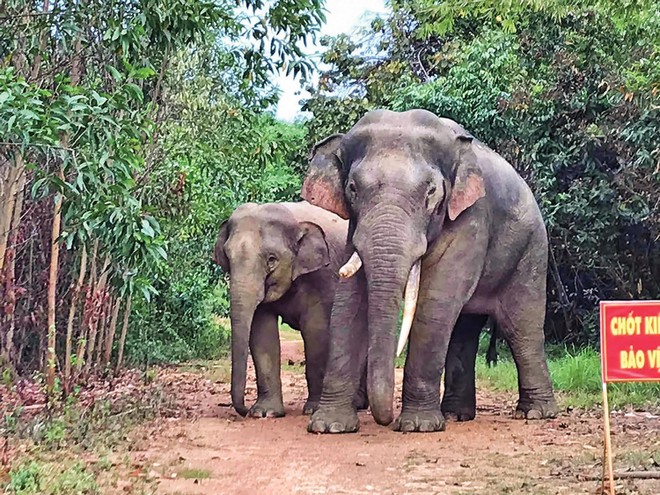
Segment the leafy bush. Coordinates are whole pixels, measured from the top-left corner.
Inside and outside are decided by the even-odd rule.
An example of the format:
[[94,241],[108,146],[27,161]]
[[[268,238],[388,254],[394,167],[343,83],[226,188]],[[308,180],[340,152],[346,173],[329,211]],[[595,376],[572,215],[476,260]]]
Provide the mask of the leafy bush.
[[154,284],[156,292],[151,302],[139,301],[131,322],[136,331],[127,340],[129,355],[135,362],[171,362],[194,358],[215,358],[226,349],[229,341],[229,328],[219,323],[218,317],[228,317],[229,304],[225,277],[211,259],[219,225],[242,203],[297,200],[301,184],[300,164],[306,130],[300,125],[280,123],[273,116],[242,107],[230,94],[217,95],[213,78],[188,78],[189,72],[201,74],[210,60],[199,55],[191,59],[182,57],[174,60],[164,94],[167,107],[181,109],[163,127],[159,144],[162,150],[161,164],[144,194],[152,209],[159,212],[169,258]]
[[313,65],[297,45],[314,37],[324,19],[321,2],[314,0],[168,0],[72,3],[63,8],[53,2],[3,1],[0,28],[0,298],[0,360],[12,374],[47,368],[48,391],[54,392],[56,372],[62,371],[65,394],[91,374],[122,366],[125,336],[130,359],[159,361],[214,354],[226,341],[226,331],[214,323],[213,314],[226,306],[213,282],[216,272],[208,259],[216,226],[239,202],[274,200],[293,197],[301,182],[290,158],[297,153],[305,130],[277,123],[267,111],[278,99],[271,77],[279,72],[307,77]]

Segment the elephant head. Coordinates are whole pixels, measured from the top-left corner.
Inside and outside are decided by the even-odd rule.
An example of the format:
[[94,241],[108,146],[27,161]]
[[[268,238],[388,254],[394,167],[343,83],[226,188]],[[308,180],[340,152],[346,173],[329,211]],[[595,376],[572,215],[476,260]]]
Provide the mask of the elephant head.
[[485,195],[484,181],[473,148],[473,138],[454,121],[440,118],[425,110],[415,110],[401,113],[384,110],[368,112],[346,135],[337,134],[317,143],[310,154],[310,164],[300,195],[309,202],[349,220],[349,239],[355,252],[340,270],[340,277],[350,277],[362,267],[367,281],[368,321],[369,334],[367,391],[374,418],[379,424],[389,424],[393,418],[394,363],[396,330],[401,303],[405,290],[404,315],[400,337],[399,351],[403,348],[412,324],[419,286],[421,260],[441,233],[445,222],[453,222],[467,209]]
[[240,205],[229,218],[221,224],[214,251],[214,260],[230,277],[230,314],[232,338],[232,358],[231,389],[232,405],[241,416],[248,414],[244,399],[246,379],[248,347],[253,317],[259,305],[277,301],[286,293],[297,278],[329,265],[329,251],[324,232],[317,224],[309,222],[298,222],[285,206],[278,204],[249,204]]

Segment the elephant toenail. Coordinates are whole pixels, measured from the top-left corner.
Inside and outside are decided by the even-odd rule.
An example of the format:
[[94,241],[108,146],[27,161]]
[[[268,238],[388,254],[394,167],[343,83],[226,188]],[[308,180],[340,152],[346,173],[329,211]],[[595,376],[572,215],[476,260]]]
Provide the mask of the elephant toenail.
[[345,428],[342,424],[337,422],[333,422],[330,426],[328,431],[331,433],[339,433],[343,432]]
[[542,419],[542,415],[541,411],[537,410],[529,410],[527,414],[527,419],[533,420]]
[[310,422],[308,429],[309,432],[316,433],[324,433],[325,431],[325,423],[322,421],[313,421],[315,422]]

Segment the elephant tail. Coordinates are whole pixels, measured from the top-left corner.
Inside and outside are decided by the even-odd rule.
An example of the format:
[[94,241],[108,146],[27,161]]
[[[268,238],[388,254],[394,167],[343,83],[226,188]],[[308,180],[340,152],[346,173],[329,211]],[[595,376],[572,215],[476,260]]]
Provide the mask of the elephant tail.
[[492,317],[490,323],[491,332],[491,336],[489,346],[486,353],[486,362],[489,367],[497,365],[497,346],[496,348],[498,333],[498,326],[496,320]]

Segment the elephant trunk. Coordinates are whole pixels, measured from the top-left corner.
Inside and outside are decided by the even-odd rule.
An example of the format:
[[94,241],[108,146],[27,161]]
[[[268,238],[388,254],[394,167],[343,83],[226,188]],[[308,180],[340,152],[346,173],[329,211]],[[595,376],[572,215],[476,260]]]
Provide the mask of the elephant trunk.
[[255,290],[255,284],[247,282],[253,279],[253,274],[232,274],[230,284],[230,295],[231,307],[230,312],[232,341],[231,346],[232,361],[231,378],[231,390],[232,406],[242,416],[246,416],[247,410],[244,399],[246,384],[247,364],[249,341],[253,317],[258,304],[263,300],[264,294],[263,284],[259,285],[260,289]]
[[392,422],[393,416],[395,340],[399,314],[404,291],[413,263],[417,261],[416,248],[411,246],[411,242],[405,232],[401,232],[401,225],[406,225],[406,219],[394,208],[383,208],[374,222],[368,223],[377,227],[356,233],[355,244],[362,258],[368,287],[368,312],[369,336],[367,392],[374,420],[379,424],[386,425]]

